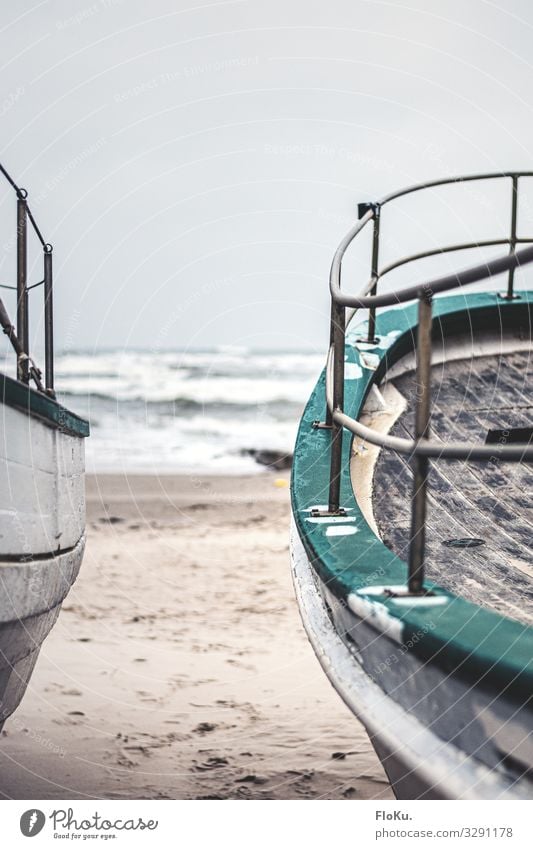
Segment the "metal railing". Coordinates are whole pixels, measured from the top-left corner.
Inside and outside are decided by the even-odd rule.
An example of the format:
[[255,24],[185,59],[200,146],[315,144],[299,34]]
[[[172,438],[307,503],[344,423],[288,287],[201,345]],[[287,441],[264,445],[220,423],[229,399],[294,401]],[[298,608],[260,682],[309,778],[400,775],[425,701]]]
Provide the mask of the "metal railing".
[[[55,398],[54,385],[53,301],[53,282],[52,245],[45,241],[28,204],[28,195],[27,190],[18,186],[4,167],[0,163],[0,171],[16,193],[17,201],[16,234],[17,258],[17,277],[16,286],[0,283],[0,288],[16,291],[17,303],[17,321],[16,328],[12,325],[4,305],[0,299],[0,320],[4,333],[8,336],[17,356],[17,379],[26,384],[33,380],[38,390]],[[45,380],[43,386],[42,375],[29,354],[29,292],[43,285],[44,299],[44,337],[45,359]],[[30,223],[41,245],[43,253],[43,279],[35,284],[27,286],[27,251],[28,222]]]
[[[514,291],[514,276],[516,268],[533,261],[533,246],[517,251],[517,244],[533,244],[533,238],[518,238],[517,231],[519,177],[533,177],[533,172],[513,172],[500,174],[484,174],[432,181],[389,194],[379,202],[359,204],[359,221],[346,235],[335,252],[330,273],[331,310],[330,339],[326,370],[326,419],[324,423],[316,422],[314,426],[331,429],[331,453],[328,510],[315,512],[319,516],[337,516],[346,513],[340,505],[343,428],[371,443],[411,457],[413,469],[413,488],[407,593],[417,595],[426,593],[424,586],[425,529],[429,458],[476,460],[533,461],[533,446],[528,443],[505,445],[487,445],[437,442],[430,439],[430,381],[432,346],[432,298],[436,294],[465,286],[507,271],[507,291],[498,297],[508,300],[518,298]],[[383,434],[362,424],[344,413],[344,363],[346,326],[358,309],[369,309],[368,331],[365,343],[376,343],[376,308],[400,304],[418,299],[418,333],[416,347],[416,374],[417,388],[414,436],[412,440]],[[404,257],[379,270],[380,222],[382,207],[394,200],[417,191],[444,185],[494,179],[507,179],[512,182],[509,237],[447,246]],[[420,259],[456,251],[498,245],[509,245],[508,255],[395,292],[377,294],[378,280],[394,269]],[[374,221],[370,278],[357,297],[341,292],[342,262],[348,247],[370,221]],[[351,308],[348,318],[345,310]]]

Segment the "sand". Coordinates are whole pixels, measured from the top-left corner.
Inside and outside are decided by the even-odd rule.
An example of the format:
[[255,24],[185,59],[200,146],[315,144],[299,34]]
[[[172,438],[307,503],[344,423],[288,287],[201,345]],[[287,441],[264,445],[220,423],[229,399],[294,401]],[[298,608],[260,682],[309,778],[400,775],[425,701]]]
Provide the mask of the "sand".
[[288,542],[289,488],[275,486],[276,475],[266,473],[245,478],[103,475],[87,479],[88,504],[87,547],[82,570],[43,649],[24,700],[15,715],[7,721],[0,742],[0,796],[4,798],[325,799],[393,798],[387,781],[363,729],[330,686],[314,656],[301,625],[290,578]]

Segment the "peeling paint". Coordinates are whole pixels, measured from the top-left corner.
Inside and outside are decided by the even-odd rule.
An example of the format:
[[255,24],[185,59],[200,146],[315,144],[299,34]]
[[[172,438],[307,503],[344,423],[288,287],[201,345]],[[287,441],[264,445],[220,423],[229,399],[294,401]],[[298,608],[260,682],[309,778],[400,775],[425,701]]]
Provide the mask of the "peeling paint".
[[378,367],[380,363],[380,357],[377,355],[369,352],[361,351],[360,354],[360,360],[363,366],[368,369],[375,371]]
[[352,535],[358,532],[358,530],[356,527],[349,525],[335,525],[327,528],[326,531],[326,536],[341,536]]
[[412,607],[426,607],[441,606],[450,602],[450,598],[446,595],[420,596],[404,595],[392,596],[386,595],[387,591],[390,593],[397,593],[401,594],[406,592],[406,585],[369,586],[362,588],[357,591],[357,595],[376,596],[380,596],[387,599],[390,603],[397,605]]
[[352,612],[369,623],[375,628],[400,644],[403,642],[403,623],[389,612],[385,605],[362,597],[358,594],[348,594],[347,599],[348,605]]
[[356,363],[350,362],[345,362],[344,374],[345,380],[351,380],[360,379],[363,373],[360,365]]

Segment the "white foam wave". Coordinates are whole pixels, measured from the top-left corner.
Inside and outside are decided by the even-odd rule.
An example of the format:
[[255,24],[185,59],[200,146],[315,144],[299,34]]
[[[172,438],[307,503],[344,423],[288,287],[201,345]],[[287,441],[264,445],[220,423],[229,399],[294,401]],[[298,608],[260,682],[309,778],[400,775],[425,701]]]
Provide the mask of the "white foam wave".
[[[323,355],[301,353],[253,352],[224,347],[212,352],[133,352],[71,353],[58,357],[56,366],[57,382],[64,404],[90,419],[92,434],[86,445],[88,471],[120,470],[240,473],[253,473],[262,469],[247,452],[253,450],[272,450],[291,454],[300,413],[323,365]],[[198,404],[198,409],[191,412],[190,403]]]

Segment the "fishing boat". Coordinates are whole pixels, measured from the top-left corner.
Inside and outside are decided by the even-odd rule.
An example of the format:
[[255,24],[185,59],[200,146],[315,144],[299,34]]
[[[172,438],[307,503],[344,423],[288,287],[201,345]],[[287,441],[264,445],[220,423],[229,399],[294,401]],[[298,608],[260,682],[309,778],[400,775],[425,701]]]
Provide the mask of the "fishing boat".
[[[16,194],[16,285],[2,282],[1,289],[14,290],[17,326],[13,325],[4,302],[0,299],[0,323],[15,354],[14,374],[10,375],[6,356],[4,370],[0,373],[2,430],[0,455],[1,471],[0,498],[0,729],[22,699],[43,642],[55,623],[63,600],[77,576],[82,560],[85,536],[84,440],[89,434],[89,424],[56,401],[54,386],[53,311],[53,279],[52,246],[45,241],[28,204],[27,191],[16,184],[1,165],[2,174]],[[29,313],[30,291],[40,289],[44,292],[44,304],[40,316],[44,325],[45,378],[29,354]],[[43,280],[28,285],[28,236],[32,233],[36,237],[43,268]]]
[[[519,188],[532,172],[511,172],[438,180],[392,193],[377,203],[359,204],[359,218],[336,250],[330,272],[331,315],[330,342],[326,365],[302,415],[295,448],[291,486],[292,512],[291,554],[294,585],[304,625],[319,660],[334,687],[365,727],[398,799],[533,799],[533,506],[531,369],[533,292],[517,286],[515,277],[527,281],[533,239],[518,235]],[[454,244],[413,254],[380,267],[379,252],[383,231],[383,208],[415,192],[419,203],[442,187],[501,180],[510,187],[509,236]],[[355,296],[341,287],[343,262],[350,248],[371,221],[370,278]],[[506,254],[433,279],[424,279],[416,264],[429,257],[439,263],[451,253],[504,246]],[[395,290],[382,284],[385,274],[408,263],[419,283]],[[358,310],[365,310],[365,321],[357,322]]]

